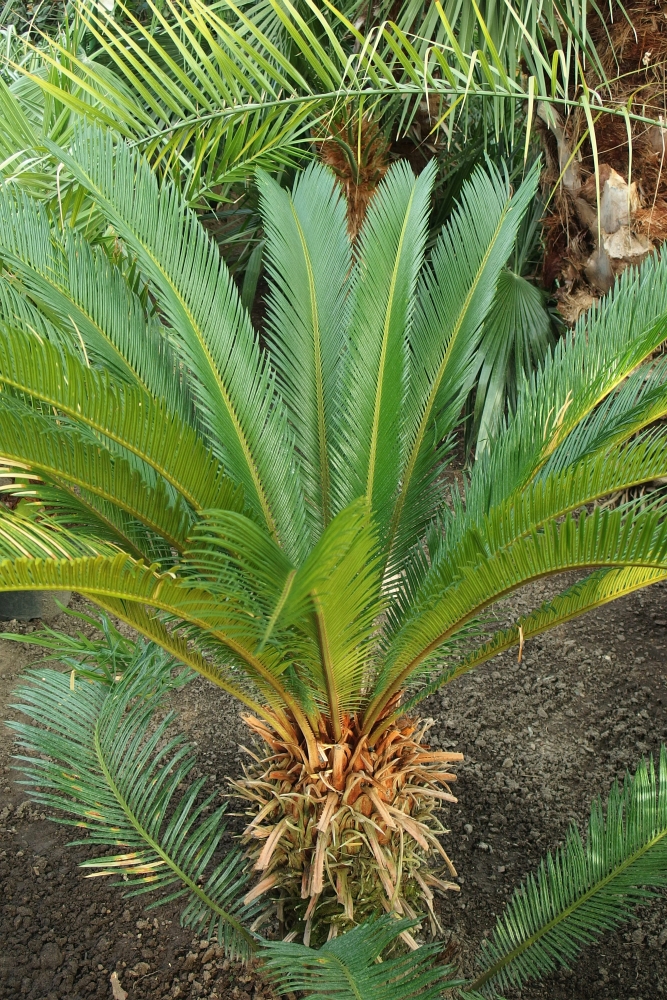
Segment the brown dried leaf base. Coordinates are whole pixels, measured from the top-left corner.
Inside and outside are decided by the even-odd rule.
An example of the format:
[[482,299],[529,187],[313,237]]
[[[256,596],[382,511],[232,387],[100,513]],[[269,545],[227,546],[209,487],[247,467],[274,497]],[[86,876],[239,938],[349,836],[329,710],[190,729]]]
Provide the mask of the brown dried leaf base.
[[[245,721],[266,745],[270,755],[260,758],[254,754],[242,780],[233,783],[235,794],[253,804],[246,814],[253,816],[243,835],[248,854],[261,878],[245,899],[250,900],[264,895],[277,905],[278,915],[290,939],[301,935],[305,944],[317,943],[379,911],[394,912],[408,917],[427,911],[434,933],[439,928],[433,905],[434,891],[459,890],[449,878],[457,873],[436,835],[446,832],[435,814],[442,802],[457,802],[449,787],[456,777],[447,766],[463,759],[462,753],[431,751],[424,738],[429,725],[403,719],[387,729],[371,749],[356,717],[343,719],[343,733],[338,743],[317,741],[321,766],[312,773],[304,747],[287,743],[263,722],[248,716]],[[444,878],[428,865],[435,850],[444,862]],[[405,942],[414,947],[415,941],[406,933]]]

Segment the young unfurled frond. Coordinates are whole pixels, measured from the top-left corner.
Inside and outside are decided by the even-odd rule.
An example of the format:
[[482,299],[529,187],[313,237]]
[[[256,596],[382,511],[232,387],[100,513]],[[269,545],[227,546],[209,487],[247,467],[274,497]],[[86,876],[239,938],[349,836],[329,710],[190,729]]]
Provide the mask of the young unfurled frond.
[[241,902],[247,878],[240,852],[233,850],[220,860],[218,853],[224,833],[224,805],[215,805],[215,795],[202,799],[204,780],[188,781],[196,760],[182,735],[173,733],[174,714],[170,713],[156,723],[156,717],[167,694],[182,685],[188,676],[172,676],[174,662],[155,646],[140,645],[121,679],[108,685],[74,678],[73,690],[69,675],[43,668],[28,672],[29,684],[19,688],[19,709],[35,723],[11,722],[22,750],[23,769],[35,800],[66,815],[60,821],[89,832],[83,843],[120,848],[119,852],[83,862],[91,877],[110,876],[131,895],[157,893],[152,907],[177,898],[184,901],[183,924],[218,940],[232,956],[247,957],[254,949],[254,937],[245,927],[255,911]]
[[574,825],[570,828],[565,844],[542,862],[535,875],[531,875],[515,892],[479,957],[482,970],[472,987],[484,991],[512,986],[521,987],[526,980],[546,974],[561,966],[568,966],[587,944],[594,942],[603,932],[614,929],[631,917],[636,906],[654,897],[653,889],[667,885],[667,750],[662,746],[656,774],[652,760],[641,763],[633,777],[626,776],[623,787],[613,786],[604,809],[600,800],[594,801],[585,842]]
[[441,947],[437,944],[425,945],[402,956],[378,961],[383,952],[401,935],[415,926],[416,921],[387,915],[358,926],[341,937],[330,941],[316,951],[302,945],[265,941],[259,953],[265,968],[281,995],[298,990],[305,991],[310,1000],[436,1000],[446,988],[456,985],[451,966],[434,964],[434,960]]

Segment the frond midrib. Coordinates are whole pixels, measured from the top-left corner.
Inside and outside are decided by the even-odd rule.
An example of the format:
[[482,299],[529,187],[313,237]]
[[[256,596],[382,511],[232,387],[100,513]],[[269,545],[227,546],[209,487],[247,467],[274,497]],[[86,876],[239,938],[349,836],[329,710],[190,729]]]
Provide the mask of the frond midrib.
[[525,577],[518,583],[504,588],[481,602],[429,642],[400,672],[387,686],[382,692],[378,693],[366,711],[364,722],[364,730],[372,729],[373,736],[377,737],[377,731],[373,727],[384,707],[422,662],[441,644],[488,606],[504,598],[520,587],[526,586],[539,580],[567,571],[581,569],[590,569],[592,565],[601,567],[618,568],[637,566],[648,569],[664,570],[666,563],[653,560],[623,560],[618,558],[614,560],[606,560],[593,564],[589,561],[581,559],[570,561],[563,567],[541,571]]
[[[446,677],[434,687],[429,686],[401,705],[401,712],[407,714],[422,700],[441,687],[509,649],[520,641],[519,630],[520,625],[516,625],[506,630],[498,632],[489,642],[482,645],[448,673]],[[541,627],[537,627],[523,634],[525,639],[531,638],[567,622],[587,612],[603,606],[629,594],[667,578],[667,571],[652,580],[635,583],[620,591],[590,602],[580,609],[572,610],[549,621]],[[503,634],[505,638],[500,643],[494,644]],[[521,623],[522,630],[526,622],[525,618]],[[538,608],[533,614],[537,614],[542,610]]]
[[330,516],[330,479],[328,455],[326,419],[324,400],[324,384],[321,337],[319,314],[312,263],[305,235],[292,198],[290,197],[290,207],[299,236],[307,272],[312,319],[316,398],[318,433],[318,452],[320,471],[320,484],[323,526],[326,529]]
[[498,224],[462,306],[447,347],[427,399],[401,482],[401,488],[395,504],[389,535],[388,549],[390,549],[397,531],[414,471],[425,436],[426,431],[448,362],[455,345],[460,330],[465,320],[472,297],[477,288],[489,258],[500,234],[508,211],[506,206],[500,217]]

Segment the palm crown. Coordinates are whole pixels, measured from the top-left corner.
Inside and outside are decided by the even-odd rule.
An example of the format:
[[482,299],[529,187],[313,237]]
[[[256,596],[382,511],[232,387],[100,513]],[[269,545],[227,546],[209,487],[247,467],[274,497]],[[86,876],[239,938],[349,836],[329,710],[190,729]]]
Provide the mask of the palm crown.
[[[53,150],[110,223],[105,246],[92,246],[23,195],[1,190],[0,438],[4,462],[26,502],[0,516],[1,589],[76,588],[239,698],[273,755],[240,789],[274,825],[249,825],[261,880],[256,895],[280,885],[277,863],[289,857],[290,837],[299,836],[306,855],[295,865],[306,928],[326,893],[326,869],[337,901],[351,920],[353,901],[332,856],[342,843],[379,865],[386,905],[412,916],[409,899],[401,902],[391,844],[405,835],[420,849],[437,846],[429,809],[451,796],[447,764],[461,755],[429,752],[421,732],[398,719],[431,690],[513,643],[638,587],[667,577],[667,528],[656,505],[631,501],[613,509],[596,506],[597,499],[666,474],[665,432],[647,428],[667,410],[664,361],[647,361],[667,334],[667,268],[655,258],[622,277],[614,294],[565,339],[522,393],[515,412],[457,491],[447,488],[442,472],[464,400],[477,373],[476,348],[497,283],[536,185],[535,170],[513,196],[501,175],[478,169],[426,262],[425,252],[433,170],[414,177],[406,165],[393,166],[372,202],[358,244],[351,246],[341,196],[328,170],[314,164],[299,177],[290,195],[264,173],[258,176],[269,276],[263,346],[218,252],[172,185],[159,185],[143,159],[99,130],[79,130],[72,152]],[[534,578],[584,566],[597,570],[508,630],[490,635],[489,605]],[[412,870],[427,898],[430,890],[415,864]]]

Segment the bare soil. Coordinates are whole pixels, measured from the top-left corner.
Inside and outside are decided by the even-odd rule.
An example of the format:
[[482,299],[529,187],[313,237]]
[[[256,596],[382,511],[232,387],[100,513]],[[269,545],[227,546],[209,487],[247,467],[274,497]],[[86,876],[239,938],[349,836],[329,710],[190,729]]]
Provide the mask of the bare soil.
[[[667,592],[658,584],[527,643],[521,665],[513,653],[500,656],[423,703],[422,715],[435,718],[431,741],[467,754],[458,781],[459,804],[447,809],[445,847],[457,863],[461,892],[451,893],[439,903],[447,957],[470,973],[472,956],[512,890],[546,851],[562,841],[570,819],[585,825],[592,796],[607,793],[614,779],[667,741]],[[85,880],[77,864],[89,854],[84,847],[66,848],[71,832],[32,807],[11,769],[12,735],[3,727],[0,740],[0,998],[36,1000],[112,998],[111,975],[114,970],[129,1000],[186,997],[257,1000],[274,996],[257,972],[226,963],[222,955],[180,928],[175,904],[145,914],[142,900],[126,899],[103,879]],[[574,967],[508,996],[531,1000],[653,1000],[667,993],[667,896],[640,910],[634,922],[588,949]],[[213,789],[240,772],[245,731],[235,702],[199,678],[178,695],[182,723],[198,750],[200,771]],[[0,644],[0,712],[12,719],[11,696],[23,668],[41,652],[5,641]],[[540,603],[553,587],[539,584],[504,605],[499,616],[511,619]],[[30,631],[40,623],[9,624],[5,631]],[[231,832],[240,830],[241,818],[231,821]],[[55,625],[72,628],[64,615]]]

